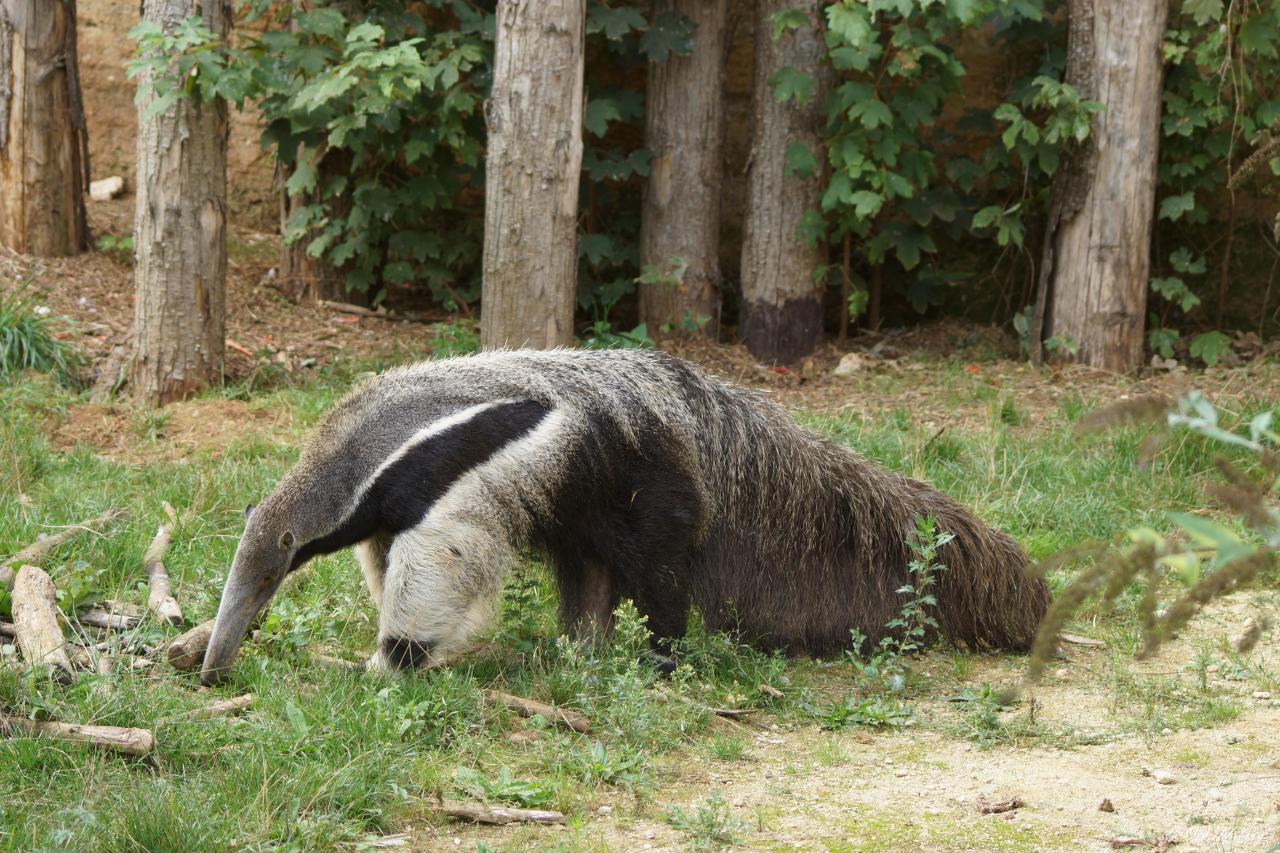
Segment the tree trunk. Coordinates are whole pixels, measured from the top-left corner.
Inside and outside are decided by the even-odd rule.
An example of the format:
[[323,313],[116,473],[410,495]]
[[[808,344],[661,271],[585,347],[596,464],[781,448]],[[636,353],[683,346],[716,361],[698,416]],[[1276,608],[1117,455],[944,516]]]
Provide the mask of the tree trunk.
[[1033,357],[1039,357],[1044,335],[1074,344],[1078,361],[1094,367],[1127,372],[1141,365],[1159,140],[1162,79],[1161,42],[1167,14],[1167,0],[1072,0],[1067,80],[1086,97],[1104,103],[1105,111],[1095,116],[1092,135],[1083,148],[1067,160],[1055,184],[1032,338]]
[[497,9],[497,29],[492,91],[485,108],[488,133],[481,336],[484,347],[525,346],[544,348],[572,343],[577,261],[576,244],[578,198],[582,151],[585,0],[500,0]]
[[[135,227],[136,281],[134,352],[131,379],[134,395],[152,405],[160,405],[188,396],[220,378],[224,351],[224,291],[226,271],[226,147],[228,130],[227,105],[220,98],[206,103],[195,93],[178,100],[169,110],[148,118],[149,96],[138,104],[138,167]],[[199,15],[213,32],[225,39],[231,26],[230,0],[143,0],[143,17],[171,30],[188,17]]]
[[66,256],[87,249],[88,236],[84,200],[88,182],[88,149],[78,73],[75,0],[0,0],[0,244],[20,253],[43,256]]
[[[822,61],[825,51],[820,21],[824,2],[806,0],[797,7],[794,0],[757,0],[753,92],[753,134],[749,164],[748,193],[742,260],[743,321],[740,336],[754,356],[768,362],[790,362],[813,351],[822,333],[822,290],[815,282],[815,273],[826,261],[826,248],[820,240],[811,246],[798,232],[806,212],[819,210],[824,179],[821,168],[807,178],[787,173],[785,159],[788,148],[801,143],[821,162],[825,160],[819,132],[828,73]],[[768,78],[786,66],[815,80],[812,91],[803,103],[792,99],[779,104]],[[811,17],[810,25],[784,31],[776,41],[773,37],[773,14],[799,7]]]
[[[307,254],[307,247],[314,235],[307,234],[289,244],[282,244],[281,270],[282,288],[291,298],[313,304],[323,300],[365,305],[369,303],[368,294],[347,291],[345,274],[325,258],[316,258]],[[281,235],[285,234],[290,220],[298,209],[304,206],[317,203],[321,190],[334,175],[347,173],[350,166],[350,156],[345,152],[330,151],[318,156],[317,173],[317,189],[300,196],[290,196],[281,179],[280,194]],[[326,205],[336,215],[344,215],[350,208],[347,195],[328,199]],[[304,154],[300,146],[298,153],[299,158]]]
[[670,11],[691,19],[696,26],[692,53],[682,56],[672,54],[665,62],[649,64],[646,105],[646,145],[653,153],[642,212],[640,257],[642,265],[653,265],[665,270],[684,266],[680,282],[640,285],[640,313],[651,335],[657,336],[665,325],[678,332],[701,332],[715,339],[718,333],[720,272],[718,259],[725,119],[724,76],[729,38],[728,0],[652,0],[653,17]]

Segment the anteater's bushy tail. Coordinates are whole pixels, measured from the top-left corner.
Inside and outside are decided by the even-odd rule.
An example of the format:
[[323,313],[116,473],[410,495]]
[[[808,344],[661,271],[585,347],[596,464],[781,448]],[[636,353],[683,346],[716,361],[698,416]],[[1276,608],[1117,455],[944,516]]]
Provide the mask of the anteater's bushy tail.
[[1050,599],[1045,581],[1028,573],[1029,558],[1011,538],[982,522],[974,513],[928,485],[884,469],[844,447],[797,425],[783,409],[747,392],[723,386],[711,394],[699,418],[707,427],[700,437],[706,482],[713,496],[715,524],[692,566],[694,600],[713,627],[736,628],[758,644],[820,655],[849,647],[851,630],[857,630],[875,644],[906,602],[899,589],[914,582],[907,567],[913,556],[910,544],[918,518],[933,516],[937,530],[955,537],[939,550],[937,561],[945,565],[932,591],[938,602],[933,612],[944,638],[976,648],[1028,650]]

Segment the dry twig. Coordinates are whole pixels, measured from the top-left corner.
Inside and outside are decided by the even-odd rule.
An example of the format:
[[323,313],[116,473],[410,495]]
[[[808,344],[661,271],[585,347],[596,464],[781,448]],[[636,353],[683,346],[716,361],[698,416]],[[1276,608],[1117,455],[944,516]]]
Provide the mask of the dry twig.
[[[173,625],[179,625],[184,621],[181,608],[172,594],[170,580],[163,562],[164,556],[171,542],[170,527],[160,523],[155,537],[146,552],[143,561],[148,580],[149,590],[147,606],[161,621]],[[177,517],[172,508],[166,502],[165,509],[171,520]]]
[[139,756],[147,755],[154,747],[154,737],[150,730],[109,726],[86,725],[46,721],[36,721],[0,712],[0,730],[11,736],[17,733],[33,736],[38,735],[89,744],[101,748]]
[[68,527],[56,533],[40,539],[24,548],[0,564],[0,587],[7,589],[12,588],[14,581],[15,567],[24,564],[39,565],[53,549],[69,541],[82,533],[101,525],[106,525],[128,516],[124,511],[112,508],[98,516]]
[[453,819],[485,824],[498,825],[514,823],[564,824],[564,814],[555,811],[527,809],[504,806],[491,806],[448,801],[443,801],[432,807],[436,813]]
[[502,705],[525,717],[540,715],[580,733],[589,733],[591,726],[591,721],[583,715],[568,709],[556,707],[545,703],[492,690],[484,690],[484,697],[492,703]]

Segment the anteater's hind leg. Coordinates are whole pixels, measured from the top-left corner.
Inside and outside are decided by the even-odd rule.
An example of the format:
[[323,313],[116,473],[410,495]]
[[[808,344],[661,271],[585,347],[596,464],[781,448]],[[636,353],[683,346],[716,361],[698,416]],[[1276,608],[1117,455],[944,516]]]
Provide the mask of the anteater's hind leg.
[[560,609],[562,624],[569,635],[580,640],[593,640],[606,636],[612,628],[613,617],[619,598],[612,570],[596,557],[577,553],[557,556],[552,560],[560,598]]

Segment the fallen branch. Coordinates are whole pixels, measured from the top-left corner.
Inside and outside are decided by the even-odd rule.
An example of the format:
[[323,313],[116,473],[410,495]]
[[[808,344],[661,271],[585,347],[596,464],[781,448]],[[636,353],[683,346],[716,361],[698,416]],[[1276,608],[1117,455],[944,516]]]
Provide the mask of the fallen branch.
[[756,712],[756,709],[734,709],[713,707],[696,701],[688,697],[659,688],[651,691],[657,697],[667,699],[673,699],[719,717],[734,720],[745,717]]
[[53,549],[69,541],[82,533],[100,525],[106,525],[126,517],[128,515],[122,510],[112,508],[96,517],[68,527],[56,533],[40,539],[24,548],[0,564],[0,588],[9,589],[14,585],[15,566],[24,565],[39,565]]
[[77,621],[86,626],[110,630],[130,630],[141,622],[141,610],[135,605],[112,601],[106,601],[106,607],[94,607],[77,615]]
[[1071,634],[1064,633],[1059,635],[1059,640],[1064,643],[1094,648],[1106,648],[1106,643],[1103,641]]
[[431,808],[438,814],[454,819],[484,824],[499,825],[514,823],[563,824],[565,819],[563,813],[547,810],[526,809],[506,806],[490,806],[447,801],[443,801]]
[[1009,812],[1021,808],[1025,805],[1024,801],[1019,797],[1015,796],[1010,799],[992,802],[979,798],[979,809],[982,814],[999,814]]
[[[173,625],[180,625],[183,621],[183,615],[180,607],[171,592],[170,580],[163,562],[164,556],[171,542],[170,528],[164,524],[159,524],[155,537],[144,555],[143,562],[148,581],[149,590],[147,605],[160,621]],[[172,508],[166,504],[167,513],[174,517]]]
[[255,700],[254,694],[250,693],[228,699],[216,701],[207,705],[165,718],[164,723],[179,719],[194,720],[202,720],[234,715],[250,707]]
[[350,670],[355,671],[359,671],[365,669],[365,664],[351,661],[315,651],[312,655],[312,659],[321,665]]
[[553,706],[545,703],[492,690],[484,690],[484,697],[492,703],[502,705],[525,717],[541,715],[580,733],[588,733],[591,727],[590,719],[574,711]]
[[47,721],[35,721],[0,712],[0,729],[11,737],[16,733],[33,736],[40,735],[58,739],[90,744],[97,747],[143,757],[154,749],[154,736],[149,730],[111,726],[84,725]]
[[16,636],[15,626],[12,623],[0,621],[0,637],[4,637],[12,639]]
[[13,587],[11,603],[17,643],[28,665],[52,665],[69,675],[74,671],[59,622],[55,587],[47,574],[37,566],[24,565],[18,573]]
[[211,619],[178,636],[168,644],[166,655],[169,662],[175,669],[182,671],[192,671],[201,665],[211,637],[215,621]]

